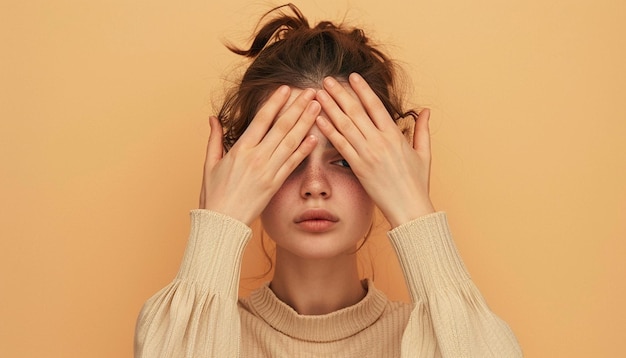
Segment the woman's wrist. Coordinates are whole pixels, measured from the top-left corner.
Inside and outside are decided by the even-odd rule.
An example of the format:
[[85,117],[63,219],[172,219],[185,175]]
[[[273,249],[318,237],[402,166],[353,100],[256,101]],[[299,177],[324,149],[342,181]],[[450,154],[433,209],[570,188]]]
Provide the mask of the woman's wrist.
[[418,203],[409,207],[403,208],[392,214],[386,216],[390,224],[392,229],[416,219],[420,217],[428,215],[436,212],[435,208],[430,200],[426,200],[426,201]]

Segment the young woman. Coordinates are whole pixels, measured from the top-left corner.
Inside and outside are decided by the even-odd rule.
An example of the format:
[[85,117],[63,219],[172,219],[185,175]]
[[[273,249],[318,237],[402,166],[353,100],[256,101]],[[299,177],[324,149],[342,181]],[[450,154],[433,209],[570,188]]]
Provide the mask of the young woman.
[[[403,111],[396,89],[394,66],[387,56],[372,46],[361,30],[321,22],[312,29],[296,7],[288,5],[291,15],[272,10],[248,50],[230,49],[253,60],[236,89],[227,97],[218,117],[210,117],[210,131],[199,210],[192,210],[191,235],[177,278],[145,303],[137,324],[135,357],[521,357],[515,337],[506,324],[491,312],[467,273],[450,236],[445,214],[434,210],[429,197],[430,150],[427,108],[418,114]],[[391,302],[368,280],[361,280],[357,271],[356,251],[371,229],[374,207],[378,206],[392,226],[389,237],[397,253],[413,304]],[[239,273],[243,251],[252,234],[249,225],[259,216],[267,233],[276,243],[275,274],[271,281],[244,299],[238,300]],[[417,119],[411,141],[407,140],[395,121],[410,115]]]

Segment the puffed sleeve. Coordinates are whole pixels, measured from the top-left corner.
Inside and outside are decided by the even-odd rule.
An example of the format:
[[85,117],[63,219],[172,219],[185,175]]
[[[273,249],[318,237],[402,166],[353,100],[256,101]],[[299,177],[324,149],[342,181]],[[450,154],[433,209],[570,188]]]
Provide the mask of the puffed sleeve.
[[191,215],[191,230],[182,263],[176,278],[169,284],[158,292],[145,303],[138,318],[135,335],[135,358],[193,357],[197,358],[220,357],[239,357],[240,323],[237,305],[238,285],[242,258],[244,249],[251,236],[251,229],[244,224],[230,217],[206,210],[192,210]]
[[508,325],[490,310],[481,294],[471,279],[459,255],[451,235],[445,213],[439,212],[422,217],[393,229],[388,234],[399,259],[412,300],[415,306],[403,335],[402,348],[402,357],[433,357],[456,358],[461,357],[493,358],[522,357],[522,352],[516,339]]

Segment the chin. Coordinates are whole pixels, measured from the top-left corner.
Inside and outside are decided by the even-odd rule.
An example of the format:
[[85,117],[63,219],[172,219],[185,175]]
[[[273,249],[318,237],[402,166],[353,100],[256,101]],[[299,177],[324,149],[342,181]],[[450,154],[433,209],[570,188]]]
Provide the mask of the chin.
[[305,237],[300,237],[285,244],[282,240],[275,241],[278,256],[278,251],[283,251],[283,254],[299,258],[303,260],[324,260],[344,258],[349,258],[355,255],[357,251],[357,242],[355,241],[341,245],[338,241],[336,237],[329,236],[325,237],[320,237],[323,235],[305,235]]

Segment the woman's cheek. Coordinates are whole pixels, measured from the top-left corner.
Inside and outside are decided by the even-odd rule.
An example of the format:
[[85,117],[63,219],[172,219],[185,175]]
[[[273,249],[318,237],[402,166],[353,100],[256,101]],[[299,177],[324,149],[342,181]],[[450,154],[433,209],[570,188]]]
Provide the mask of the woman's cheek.
[[341,173],[344,174],[337,177],[337,182],[340,182],[342,190],[345,192],[346,196],[360,206],[365,206],[372,205],[372,201],[364,188],[358,179],[354,174],[350,173]]

